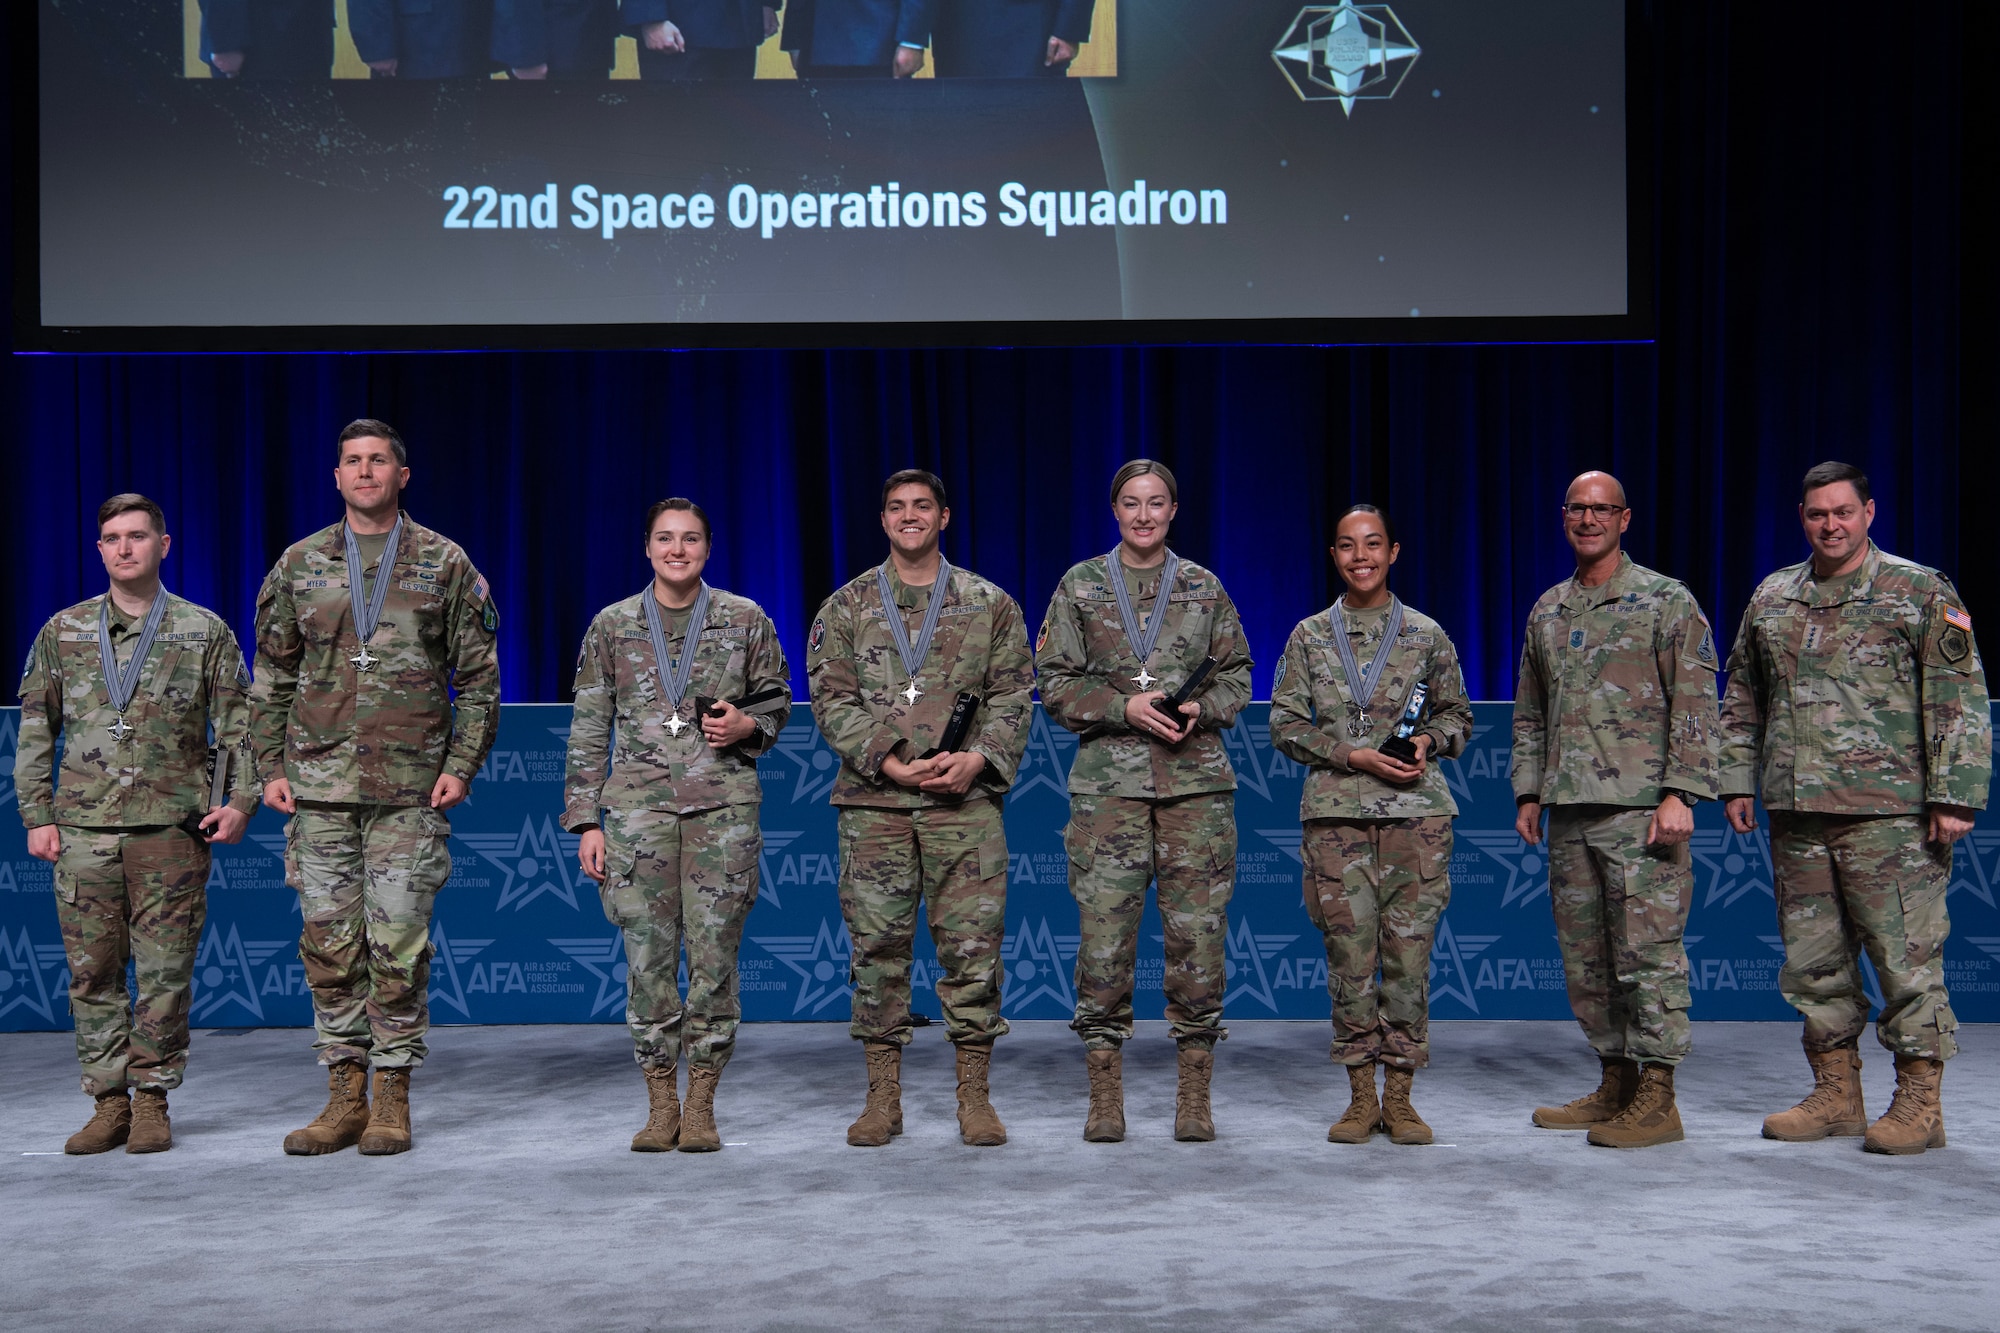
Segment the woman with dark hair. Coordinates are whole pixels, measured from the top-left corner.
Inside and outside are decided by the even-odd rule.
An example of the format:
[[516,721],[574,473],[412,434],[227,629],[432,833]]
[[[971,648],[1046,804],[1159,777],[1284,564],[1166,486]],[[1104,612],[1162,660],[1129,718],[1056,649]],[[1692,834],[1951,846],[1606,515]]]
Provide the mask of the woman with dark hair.
[[[1381,1127],[1399,1144],[1430,1144],[1433,1134],[1410,1103],[1414,1071],[1428,1063],[1428,978],[1433,937],[1450,895],[1449,867],[1457,807],[1434,760],[1461,754],[1474,721],[1454,646],[1437,623],[1405,606],[1388,591],[1387,576],[1399,553],[1387,517],[1373,505],[1357,504],[1341,515],[1331,553],[1347,591],[1330,608],[1300,623],[1290,636],[1273,685],[1270,732],[1274,748],[1309,768],[1302,798],[1304,899],[1308,915],[1325,936],[1333,1029],[1332,1058],[1350,1073],[1350,1106],[1328,1133],[1329,1142],[1360,1143]],[[1374,1070],[1384,1065],[1384,1091],[1378,1101]]]
[[[632,1151],[714,1151],[723,1146],[712,1115],[715,1085],[732,1052],[740,1012],[737,961],[744,923],[758,896],[760,790],[755,761],[775,743],[791,706],[786,662],[772,623],[755,602],[708,586],[702,576],[713,546],[709,522],[698,504],[677,497],[656,503],[647,514],[645,552],[654,572],[647,589],[598,613],[580,648],[568,758],[563,827],[582,836],[577,854],[584,873],[599,883],[605,914],[622,931],[628,971],[628,1024],[649,1091],[649,1120],[631,1142]],[[690,1068],[684,1118],[678,1096],[678,1062],[684,1049]],[[683,939],[687,950],[689,986],[685,1005],[676,982]]]
[[[1081,738],[1069,781],[1071,812],[1065,835],[1071,890],[1081,909],[1074,1022],[1086,1045],[1091,1100],[1083,1136],[1094,1143],[1124,1138],[1121,1048],[1133,1034],[1132,996],[1139,927],[1149,881],[1156,881],[1164,937],[1166,1013],[1180,1052],[1175,1137],[1186,1142],[1214,1139],[1208,1088],[1226,986],[1226,911],[1235,875],[1234,774],[1220,736],[1251,697],[1251,660],[1236,609],[1215,574],[1174,554],[1165,543],[1177,506],[1176,480],[1164,465],[1140,458],[1118,469],[1110,490],[1121,542],[1113,552],[1074,565],[1061,580],[1045,618],[1035,654],[1040,693],[1050,716]],[[1187,698],[1177,697],[1206,668]]]

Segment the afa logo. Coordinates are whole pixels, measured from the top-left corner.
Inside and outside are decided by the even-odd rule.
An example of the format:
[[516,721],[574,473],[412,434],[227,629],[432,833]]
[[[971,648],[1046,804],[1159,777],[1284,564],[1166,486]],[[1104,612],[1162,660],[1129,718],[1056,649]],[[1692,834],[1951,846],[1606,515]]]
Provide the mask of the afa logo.
[[2000,829],[1975,829],[1963,838],[1954,850],[1952,878],[1946,895],[1963,892],[1969,893],[1990,908],[1996,907],[1995,889],[2000,886]]
[[0,803],[11,801],[15,794],[14,776],[18,739],[20,710],[16,708],[0,709]]
[[1024,920],[1007,934],[1002,950],[1004,976],[1002,1002],[1003,1014],[1020,1017],[1039,1000],[1048,999],[1065,1018],[1072,1014],[1076,1006],[1071,974],[1081,938],[1075,934],[1055,935],[1047,917],[1033,923]]
[[1300,937],[1296,934],[1258,934],[1247,916],[1239,916],[1229,928],[1226,939],[1225,968],[1227,983],[1224,1002],[1225,1010],[1245,1000],[1253,1001],[1272,1014],[1280,1012],[1268,963]]
[[1303,830],[1296,826],[1290,828],[1254,829],[1256,833],[1288,856],[1296,863],[1302,864],[1302,850]]
[[482,783],[527,782],[532,780],[525,756],[520,750],[495,750],[490,752],[475,776],[475,786]]
[[853,945],[843,920],[835,931],[832,919],[822,918],[815,934],[808,936],[758,936],[751,940],[793,972],[801,979],[792,1010],[793,1016],[820,1017],[825,1010],[854,993],[848,981]]
[[1514,829],[1472,828],[1460,827],[1458,834],[1506,872],[1500,906],[1526,905],[1548,894],[1547,858],[1540,846],[1529,846]]
[[1761,828],[1746,836],[1725,826],[1719,829],[1697,829],[1689,840],[1692,857],[1706,877],[1706,888],[1702,903],[1703,907],[1731,906],[1746,895],[1760,892],[1767,898],[1774,894],[1768,834]]
[[774,908],[782,906],[778,886],[838,886],[838,858],[830,851],[788,851],[806,834],[806,830],[763,830],[760,857],[759,901],[767,902]]
[[[1499,939],[1499,935],[1461,935],[1454,932],[1448,915],[1440,920],[1433,942],[1430,961],[1430,989],[1433,1011],[1440,999],[1455,999],[1475,1016],[1480,1012],[1477,993],[1479,979],[1467,966]],[[1488,983],[1490,989],[1497,978],[1496,972]]]
[[1044,788],[1067,800],[1067,782],[1078,744],[1075,734],[1053,723],[1043,708],[1037,707],[1031,712],[1030,735],[1010,793],[1011,797],[1020,798],[1039,788]]
[[262,997],[267,994],[282,996],[305,993],[304,969],[294,954],[290,967],[265,965],[289,946],[296,950],[296,940],[244,940],[234,922],[224,931],[213,926],[205,932],[194,965],[190,1017],[195,1023],[218,1027],[217,1018],[233,1004],[236,1012],[231,1016],[261,1024],[269,1020]]
[[31,1030],[27,1023],[36,1018],[46,1029],[68,1025],[58,1014],[58,1006],[66,1010],[67,964],[62,944],[35,944],[24,925],[11,931],[0,925],[0,1030]]
[[518,912],[543,895],[552,896],[573,911],[579,910],[576,889],[581,870],[572,873],[581,836],[560,831],[551,817],[526,816],[518,833],[466,833],[453,835],[505,874],[494,910],[500,911],[512,906]]
[[467,964],[492,943],[491,939],[453,939],[440,919],[434,916],[429,934],[432,952],[428,995],[431,1003],[455,1009],[462,1020],[472,1021],[468,992],[493,991],[490,975],[476,968],[468,969]]
[[839,775],[840,761],[821,736],[815,722],[808,720],[789,722],[781,732],[773,749],[797,767],[791,800],[794,805],[812,804],[824,800],[831,792]]
[[1279,798],[1296,798],[1297,790],[1286,791],[1284,784],[1291,781],[1303,782],[1304,768],[1269,746],[1267,725],[1252,729],[1247,710],[1238,715],[1237,720],[1220,734],[1240,787],[1255,792],[1257,796],[1267,801],[1273,800],[1273,787],[1277,785]]

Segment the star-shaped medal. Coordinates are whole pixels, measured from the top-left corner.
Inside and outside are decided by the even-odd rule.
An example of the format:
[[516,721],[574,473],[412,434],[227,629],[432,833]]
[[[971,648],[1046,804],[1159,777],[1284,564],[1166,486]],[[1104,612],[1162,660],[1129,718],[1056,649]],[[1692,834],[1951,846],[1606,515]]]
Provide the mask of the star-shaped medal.
[[916,682],[913,678],[908,684],[906,689],[899,694],[912,706],[923,693],[919,688]]
[[1142,691],[1148,690],[1159,679],[1151,675],[1143,663],[1141,671],[1137,676],[1130,678],[1139,686]]
[[689,724],[684,721],[676,710],[670,716],[666,724],[666,728],[671,736],[677,739],[683,730],[687,729]]
[[117,718],[113,725],[107,729],[116,742],[122,743],[135,729],[128,724],[121,714]]
[[350,663],[359,670],[365,672],[370,671],[379,663],[380,659],[370,654],[367,646],[364,642],[356,655],[350,658]]

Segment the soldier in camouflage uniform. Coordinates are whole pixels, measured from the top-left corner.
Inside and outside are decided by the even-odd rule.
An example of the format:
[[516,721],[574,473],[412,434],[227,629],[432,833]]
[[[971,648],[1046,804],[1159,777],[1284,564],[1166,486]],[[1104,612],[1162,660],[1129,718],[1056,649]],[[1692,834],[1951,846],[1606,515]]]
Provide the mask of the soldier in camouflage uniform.
[[[1220,735],[1250,698],[1252,664],[1236,609],[1214,573],[1170,553],[1165,540],[1177,506],[1177,483],[1165,466],[1140,458],[1115,473],[1110,497],[1122,540],[1114,552],[1072,566],[1055,591],[1036,644],[1040,694],[1051,717],[1081,738],[1068,783],[1072,806],[1064,840],[1082,929],[1075,974],[1077,1001],[1073,1027],[1084,1039],[1091,1096],[1083,1136],[1094,1143],[1123,1139],[1122,1044],[1132,1036],[1137,941],[1148,882],[1156,882],[1164,936],[1166,1013],[1179,1050],[1175,1134],[1182,1142],[1214,1139],[1209,1089],[1226,988],[1227,909],[1235,879],[1234,773]],[[1207,657],[1216,663],[1177,725],[1153,705],[1179,689]]]
[[[1470,737],[1473,719],[1454,646],[1437,623],[1403,605],[1388,592],[1387,575],[1399,552],[1386,517],[1372,505],[1355,505],[1339,520],[1332,554],[1347,591],[1331,608],[1299,623],[1289,639],[1272,690],[1270,733],[1273,747],[1309,768],[1302,796],[1304,903],[1325,941],[1334,1035],[1331,1058],[1349,1069],[1351,1104],[1327,1134],[1331,1142],[1360,1143],[1382,1127],[1397,1144],[1428,1144],[1434,1136],[1409,1099],[1414,1072],[1428,1063],[1428,1000],[1431,945],[1450,896],[1449,868],[1458,808],[1434,759],[1458,757]],[[1382,750],[1407,724],[1415,759]],[[1385,1091],[1378,1102],[1374,1072],[1378,1061],[1385,1067]]]
[[[1952,847],[1986,803],[1991,772],[1991,728],[1987,690],[1969,618],[1952,583],[1936,571],[1881,552],[1867,536],[1875,512],[1866,475],[1849,465],[1827,462],[1806,473],[1799,514],[1814,555],[1763,580],[1746,609],[1729,659],[1721,780],[1730,822],[1741,834],[1755,831],[1754,792],[1769,811],[1778,918],[1786,954],[1780,989],[1804,1016],[1803,1043],[1816,1086],[1798,1106],[1765,1119],[1763,1135],[1788,1142],[1862,1133],[1870,1151],[1905,1154],[1945,1145],[1940,1093],[1943,1062],[1956,1051],[1953,1015],[1942,974]],[[1863,949],[1875,966],[1884,1002],[1876,1036],[1894,1055],[1898,1087],[1888,1113],[1869,1126],[1862,1095],[1858,1046],[1869,1008],[1858,964]]]
[[[163,590],[158,569],[171,544],[159,506],[141,495],[112,496],[98,510],[99,551],[111,580],[108,593],[67,608],[45,623],[28,654],[19,690],[22,706],[14,779],[31,855],[54,863],[57,915],[70,971],[70,997],[84,1092],[96,1100],[92,1119],[65,1144],[71,1154],[99,1153],[124,1143],[129,1153],[157,1152],[172,1147],[167,1094],[182,1082],[189,1044],[190,986],[203,922],[211,843],[238,843],[258,800],[247,748],[247,675],[236,639],[220,616]],[[207,745],[212,724],[219,755],[230,759],[227,803],[211,805]],[[136,963],[137,997],[127,999],[127,961]],[[64,746],[59,774],[54,757],[59,736]],[[102,653],[107,642],[112,660],[109,681]]]
[[1674,1094],[1674,1071],[1690,1045],[1688,968],[1683,939],[1693,888],[1689,844],[1694,803],[1714,798],[1719,748],[1713,634],[1698,604],[1685,585],[1633,563],[1620,547],[1631,516],[1622,486],[1607,474],[1590,471],[1571,484],[1563,508],[1565,534],[1579,561],[1576,575],[1544,593],[1529,615],[1516,695],[1512,765],[1518,832],[1528,843],[1540,842],[1542,806],[1549,805],[1550,894],[1572,1007],[1604,1069],[1599,1088],[1563,1106],[1538,1108],[1533,1123],[1546,1128],[1588,1128],[1592,1145],[1631,1148],[1681,1140],[1683,1133]]
[[[605,914],[622,931],[629,976],[627,1018],[649,1093],[649,1119],[630,1144],[634,1151],[716,1151],[723,1145],[712,1114],[715,1086],[731,1055],[740,1016],[738,954],[745,922],[757,898],[760,849],[758,757],[774,745],[791,707],[787,665],[773,625],[756,602],[707,586],[702,577],[713,543],[707,515],[689,500],[661,500],[647,512],[645,550],[654,575],[646,589],[599,612],[585,635],[577,663],[563,823],[582,837],[578,855],[585,874],[599,882]],[[678,1100],[677,1063],[685,1047],[690,1071],[685,1120]],[[768,691],[778,694],[746,714],[729,701]],[[676,973],[685,939],[690,990],[683,1006]],[[697,717],[697,700],[716,699],[716,716]],[[653,644],[652,624],[659,624],[665,661]],[[688,633],[698,605],[703,622]]]
[[[937,542],[950,517],[942,482],[928,471],[908,470],[891,475],[883,489],[882,522],[891,547],[888,561],[836,590],[819,609],[808,640],[812,706],[820,731],[844,762],[829,800],[838,810],[841,908],[852,942],[853,1036],[863,1042],[869,1080],[867,1106],[847,1132],[852,1146],[882,1146],[902,1130],[899,1056],[912,1035],[909,980],[917,904],[926,908],[942,974],[936,986],[949,1040],[957,1047],[959,1124],[963,1141],[980,1147],[1005,1143],[1006,1131],[990,1103],[988,1081],[992,1043],[1008,1029],[1000,1014],[1008,859],[1001,807],[1025,750],[1031,718],[1033,676],[1019,605],[996,585],[942,561]],[[942,742],[959,695],[975,695],[977,705],[963,749],[924,757]]]
[[[450,874],[448,809],[460,802],[494,742],[498,725],[497,613],[489,587],[460,546],[410,520],[398,505],[409,474],[404,443],[387,424],[363,418],[341,431],[335,480],[347,507],[344,520],[287,548],[267,576],[258,600],[251,735],[265,803],[288,814],[286,868],[304,917],[300,954],[313,999],[319,1061],[328,1067],[330,1098],[322,1115],[284,1140],[287,1153],[326,1154],[358,1142],[365,1155],[397,1153],[410,1147],[409,1079],[426,1054],[431,915],[434,897]],[[369,1061],[375,1066],[372,1110],[367,1085]]]

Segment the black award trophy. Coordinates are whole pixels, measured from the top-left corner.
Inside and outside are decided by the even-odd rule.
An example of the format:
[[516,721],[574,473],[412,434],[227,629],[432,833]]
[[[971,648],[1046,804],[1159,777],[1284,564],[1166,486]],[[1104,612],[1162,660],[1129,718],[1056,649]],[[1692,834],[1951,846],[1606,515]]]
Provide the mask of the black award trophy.
[[[787,691],[781,687],[772,687],[728,702],[743,713],[756,713],[761,706],[785,697]],[[720,717],[719,701],[712,696],[696,695],[696,718]]]
[[920,755],[920,759],[929,759],[942,753],[956,753],[963,748],[970,730],[973,715],[981,701],[978,695],[961,691],[957,696],[945,730],[939,744]]
[[207,754],[206,775],[208,779],[208,802],[206,806],[186,815],[178,826],[198,841],[207,842],[208,834],[200,825],[214,808],[225,803],[228,797],[231,761],[229,748],[219,745],[209,747]]
[[1153,707],[1171,721],[1177,728],[1185,725],[1186,717],[1182,709],[1218,665],[1214,657],[1205,657],[1176,693],[1168,698],[1153,701]]
[[1417,762],[1417,753],[1413,738],[1422,716],[1427,698],[1427,684],[1419,681],[1414,688],[1402,717],[1391,737],[1381,745],[1379,752],[1404,764],[1414,766]]

